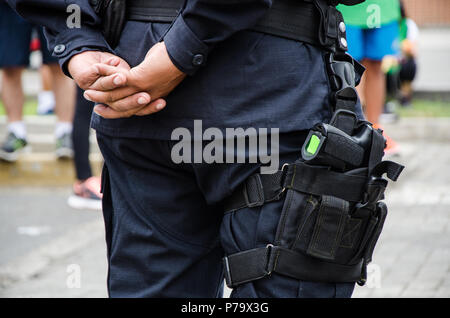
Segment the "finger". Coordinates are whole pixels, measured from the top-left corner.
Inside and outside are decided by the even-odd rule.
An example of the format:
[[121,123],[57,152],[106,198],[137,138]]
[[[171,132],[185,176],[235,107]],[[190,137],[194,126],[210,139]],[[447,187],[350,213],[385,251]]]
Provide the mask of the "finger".
[[84,97],[89,100],[101,104],[106,104],[108,105],[122,99],[134,94],[138,93],[135,88],[128,86],[118,88],[108,91],[93,90],[89,89],[84,92]]
[[135,111],[121,112],[119,112],[107,106],[100,104],[99,104],[95,106],[93,111],[102,117],[108,119],[126,118],[130,117],[135,114]]
[[150,115],[150,114],[158,112],[165,108],[166,104],[166,101],[163,99],[159,99],[157,100],[152,102],[147,106],[146,106],[137,112],[136,111],[136,115],[141,116],[143,116]]
[[91,65],[91,66],[82,71],[80,75],[75,78],[74,78],[78,86],[83,89],[87,89],[100,77],[98,68],[94,65]]
[[115,110],[121,112],[119,111],[125,112],[131,110],[135,110],[135,111],[139,110],[144,107],[148,104],[151,103],[151,98],[149,94],[144,92],[140,92],[126,97],[117,101],[108,104],[109,107]]
[[149,94],[144,92],[140,92],[126,97],[117,101],[106,104],[111,108],[119,112],[126,112],[131,110],[135,110],[136,111],[142,108],[151,102],[151,99]]
[[120,73],[118,73],[111,75],[107,76],[103,76],[97,79],[89,88],[91,90],[104,91],[108,91],[117,88],[125,86],[127,83],[127,79],[125,75]]
[[105,64],[116,67],[120,64],[120,59],[117,57],[113,56],[111,57],[105,61]]
[[97,68],[98,72],[98,74],[102,76],[109,76],[121,72],[123,73],[128,72],[122,68],[120,68],[116,66],[109,65],[104,63],[97,63],[93,65]]

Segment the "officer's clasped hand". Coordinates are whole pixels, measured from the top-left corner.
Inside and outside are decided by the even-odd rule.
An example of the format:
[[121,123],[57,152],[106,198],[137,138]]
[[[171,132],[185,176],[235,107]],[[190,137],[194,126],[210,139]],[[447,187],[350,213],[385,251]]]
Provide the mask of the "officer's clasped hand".
[[[122,58],[115,57],[108,53],[96,52],[85,52],[75,56],[69,61],[69,71],[77,82],[85,91],[84,97],[99,104],[93,110],[104,118],[116,118],[129,117],[134,115],[143,116],[159,111],[166,106],[165,100],[161,98],[166,96],[187,76],[173,64],[168,54],[164,42],[159,42],[150,49],[142,63],[131,69]],[[86,53],[108,54],[108,58],[104,57],[94,59],[90,56],[73,61],[77,56],[81,56]],[[79,75],[80,64],[84,64],[85,72]]]

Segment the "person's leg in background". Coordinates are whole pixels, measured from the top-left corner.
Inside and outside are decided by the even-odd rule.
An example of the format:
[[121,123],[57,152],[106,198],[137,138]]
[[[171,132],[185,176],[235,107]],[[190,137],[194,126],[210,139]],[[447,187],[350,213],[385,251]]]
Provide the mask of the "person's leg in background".
[[[358,94],[363,105],[366,118],[376,127],[380,127],[379,123],[379,119],[384,107],[386,96],[386,78],[381,66],[383,57],[387,55],[395,55],[397,51],[396,48],[396,41],[398,34],[398,23],[395,21],[377,28],[369,29],[362,29],[358,27],[347,26],[347,37],[349,45],[349,54],[362,63],[366,69],[361,81],[357,88]],[[399,150],[397,143],[385,133],[383,134],[387,140],[386,154],[396,154]]]
[[53,89],[55,97],[55,113],[57,117],[57,120],[55,128],[56,148],[56,154],[58,158],[69,158],[73,157],[73,148],[71,139],[72,127],[75,99],[75,85],[72,80],[64,75],[58,64],[49,64],[52,73],[53,85]]
[[400,81],[401,85],[400,90],[400,101],[402,106],[406,107],[411,106],[412,95],[413,93],[412,83],[416,75],[417,69],[416,63],[414,57],[408,57],[401,62],[400,77]]
[[4,2],[0,2],[0,67],[3,71],[1,96],[5,109],[8,121],[8,134],[5,141],[0,148],[0,159],[12,162],[17,160],[21,152],[28,149],[26,139],[26,127],[23,121],[23,107],[25,99],[22,87],[21,75],[23,70],[29,63],[29,59],[31,31],[31,25],[19,16]]
[[54,111],[55,103],[55,99],[54,94],[52,88],[52,74],[49,66],[45,65],[41,65],[40,71],[42,83],[42,90],[38,94],[38,102],[37,113],[40,115],[52,114]]
[[365,108],[365,113],[367,120],[372,123],[377,124],[380,116],[383,110],[386,94],[386,88],[385,75],[381,68],[381,60],[372,60],[367,58],[363,59],[362,63],[366,69],[363,77],[364,79],[362,84],[360,90],[362,90],[362,96],[364,96]]
[[73,157],[72,140],[71,136],[75,102],[75,85],[73,80],[64,75],[57,61],[57,59],[52,56],[47,47],[47,43],[41,28],[39,26],[38,30],[41,46],[41,50],[43,58],[43,64],[48,66],[51,74],[52,84],[51,82],[55,100],[55,112],[57,119],[55,128],[56,148],[55,152],[58,159],[70,158]]
[[83,97],[83,90],[78,87],[76,89],[76,100],[75,113],[73,121],[72,139],[74,155],[74,164],[77,179],[73,186],[73,194],[69,197],[68,202],[69,206],[80,209],[90,209],[101,210],[101,200],[102,196],[100,192],[100,178],[92,175],[91,165],[89,161],[90,139],[90,121],[94,105],[94,103],[87,100]]

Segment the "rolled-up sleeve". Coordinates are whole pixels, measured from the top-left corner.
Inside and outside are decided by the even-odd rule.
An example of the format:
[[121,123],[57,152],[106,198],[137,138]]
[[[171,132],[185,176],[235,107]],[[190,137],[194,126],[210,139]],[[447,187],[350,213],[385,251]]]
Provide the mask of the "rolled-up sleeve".
[[[66,64],[72,56],[87,50],[96,50],[112,52],[101,31],[101,20],[89,3],[89,0],[76,0],[72,1],[60,0],[6,0],[11,7],[19,14],[27,20],[33,23],[43,26],[47,40],[49,49],[54,56],[58,58],[64,72],[68,75]],[[72,14],[79,14],[80,25],[76,26],[68,23],[68,20]],[[75,4],[77,9],[73,10],[74,6],[68,7]]]
[[163,38],[165,43],[170,57],[174,64],[182,71],[192,76],[201,67],[206,65],[208,56],[217,43],[225,40],[235,33],[252,27],[263,17],[272,4],[272,0],[187,0],[183,9]]

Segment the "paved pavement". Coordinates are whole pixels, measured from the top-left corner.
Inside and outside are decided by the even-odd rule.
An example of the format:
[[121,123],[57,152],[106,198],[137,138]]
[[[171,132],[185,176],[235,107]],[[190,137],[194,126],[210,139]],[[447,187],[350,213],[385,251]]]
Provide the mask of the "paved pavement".
[[[448,166],[450,159],[450,119],[442,119],[433,126],[431,121],[416,119],[402,121],[396,126],[386,126],[386,130],[401,140],[402,154],[398,160],[406,164],[407,168],[398,183],[392,184],[387,194],[389,213],[384,230],[374,256],[374,264],[370,267],[368,287],[356,287],[354,297],[450,297],[450,170]],[[70,193],[70,188],[58,187],[4,187],[0,188],[0,240],[2,244],[0,251],[0,297],[106,297],[106,270],[104,232],[100,212],[71,210],[64,202]],[[412,125],[420,132],[413,135],[406,133]]]

